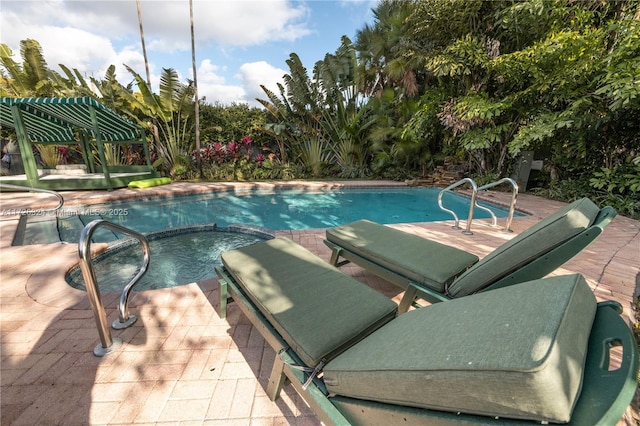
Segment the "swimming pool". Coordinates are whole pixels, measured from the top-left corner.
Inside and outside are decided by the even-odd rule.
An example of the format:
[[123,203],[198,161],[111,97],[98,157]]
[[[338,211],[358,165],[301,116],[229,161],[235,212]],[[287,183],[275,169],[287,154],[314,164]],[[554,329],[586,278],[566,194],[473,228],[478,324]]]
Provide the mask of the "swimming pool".
[[[213,224],[207,224],[151,233],[146,236],[149,242],[150,256],[151,260],[147,272],[133,289],[137,291],[171,287],[203,280],[215,276],[214,266],[221,266],[220,256],[222,252],[273,238],[273,234],[266,231],[250,227],[236,226],[220,228]],[[114,293],[121,292],[124,287],[138,272],[142,259],[142,250],[137,240],[128,238],[110,244],[108,250],[93,259],[94,272],[101,292]],[[65,278],[69,286],[85,291],[85,284],[80,266],[70,269]]]
[[[386,224],[452,220],[451,215],[439,209],[436,199],[441,189],[421,187],[396,188],[353,188],[337,190],[312,191],[303,189],[263,190],[253,190],[241,192],[220,191],[203,194],[134,200],[79,207],[66,207],[60,212],[55,230],[63,241],[77,243],[81,232],[85,225],[95,219],[102,218],[142,233],[213,222],[222,227],[234,224],[242,224],[266,228],[272,230],[294,230],[332,227],[364,218]],[[455,211],[461,221],[467,218],[470,198],[454,193],[446,193],[443,199],[445,206]],[[113,241],[118,237],[102,228],[95,233],[96,241]],[[491,208],[498,217],[507,217],[508,210],[494,205],[482,204]],[[475,209],[474,219],[489,218],[488,214],[480,209]],[[25,241],[30,239],[25,234]]]
[[[221,253],[226,250],[249,244],[272,237],[273,231],[332,227],[364,218],[386,224],[451,220],[451,215],[439,209],[436,198],[441,190],[434,188],[353,188],[338,190],[310,190],[298,189],[227,191],[190,195],[132,200],[79,207],[67,207],[57,216],[57,232],[64,241],[77,244],[81,231],[90,221],[102,218],[147,235],[150,243],[151,262],[147,273],[135,287],[136,291],[176,286],[213,277]],[[101,227],[94,234],[94,241],[110,242],[109,249],[95,259],[94,264],[98,284],[102,292],[120,292],[125,284],[136,274],[143,254],[134,240],[118,241],[121,236]],[[445,206],[453,210],[463,221],[467,217],[470,198],[454,193],[446,193],[443,199]],[[67,273],[67,282],[74,288],[85,289],[82,274],[79,267]],[[491,204],[492,211],[499,217],[506,217],[508,210]],[[475,218],[490,217],[486,212],[476,209]],[[41,227],[46,218],[36,218]],[[230,229],[232,234],[223,232]]]

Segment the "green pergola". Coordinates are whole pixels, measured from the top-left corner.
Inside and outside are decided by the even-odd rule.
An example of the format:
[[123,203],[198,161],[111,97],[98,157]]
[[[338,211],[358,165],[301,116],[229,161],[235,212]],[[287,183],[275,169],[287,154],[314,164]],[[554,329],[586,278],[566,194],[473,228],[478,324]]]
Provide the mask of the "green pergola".
[[[110,189],[125,186],[131,181],[158,176],[151,164],[148,146],[143,129],[90,97],[77,97],[75,98],[0,98],[0,124],[15,129],[25,171],[21,179],[15,177],[3,178],[2,182],[15,184],[19,180],[31,187],[51,189]],[[74,178],[65,177],[43,179],[39,174],[31,143],[62,145],[78,144],[81,148],[83,159],[87,172],[85,176]],[[145,165],[129,166],[107,165],[104,143],[117,144],[139,144],[143,146]],[[98,158],[94,159],[94,150]]]

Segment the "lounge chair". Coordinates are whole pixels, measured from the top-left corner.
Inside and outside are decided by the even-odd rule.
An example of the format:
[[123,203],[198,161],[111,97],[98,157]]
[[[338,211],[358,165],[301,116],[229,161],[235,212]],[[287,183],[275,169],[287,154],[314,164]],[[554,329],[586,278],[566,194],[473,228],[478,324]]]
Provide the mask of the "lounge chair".
[[544,277],[576,255],[602,233],[604,228],[616,215],[615,209],[608,206],[600,209],[586,197],[564,207],[502,245],[481,260],[476,256],[465,251],[366,220],[361,220],[326,230],[325,244],[332,249],[331,264],[337,266],[352,262],[406,290],[399,307],[399,312],[406,312],[409,307],[419,296],[433,303]]
[[[638,366],[637,348],[631,330],[620,316],[621,306],[610,301],[598,304],[581,275],[559,276],[515,285],[414,310],[394,319],[397,306],[386,297],[350,277],[290,240],[278,238],[222,253],[223,266],[217,269],[220,285],[219,315],[225,317],[228,295],[233,299],[277,353],[266,392],[274,401],[288,380],[325,424],[538,424],[545,421],[577,425],[613,424],[621,418],[635,391]],[[609,372],[610,348],[613,344],[622,346],[621,367]]]

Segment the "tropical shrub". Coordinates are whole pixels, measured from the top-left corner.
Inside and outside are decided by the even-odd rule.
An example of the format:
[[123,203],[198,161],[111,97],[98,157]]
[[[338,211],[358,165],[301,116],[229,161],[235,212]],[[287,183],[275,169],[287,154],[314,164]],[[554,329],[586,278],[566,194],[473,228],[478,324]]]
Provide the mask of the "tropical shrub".
[[57,145],[49,144],[34,144],[36,149],[39,154],[42,165],[46,167],[54,167],[59,164],[62,157],[59,147]]
[[231,141],[226,143],[216,142],[207,143],[199,151],[193,150],[190,157],[192,171],[191,175],[195,175],[195,168],[198,157],[200,157],[202,173],[202,178],[209,180],[222,181],[279,179],[292,177],[291,171],[279,161],[276,154],[265,148],[256,145],[251,136],[244,136],[238,141]]
[[620,214],[632,217],[640,218],[640,164],[635,164],[628,158],[624,163],[615,166],[611,168],[601,168],[601,170],[593,173],[593,177],[589,179],[589,183],[592,188],[596,189],[602,204],[606,204],[614,206]]

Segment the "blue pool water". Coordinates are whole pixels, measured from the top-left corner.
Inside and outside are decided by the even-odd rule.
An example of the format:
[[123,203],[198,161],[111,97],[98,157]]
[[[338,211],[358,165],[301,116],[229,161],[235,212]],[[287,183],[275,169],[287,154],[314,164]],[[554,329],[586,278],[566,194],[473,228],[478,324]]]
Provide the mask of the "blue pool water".
[[[147,235],[150,253],[150,262],[147,272],[133,289],[137,291],[170,287],[200,281],[215,276],[215,267],[221,265],[220,256],[222,252],[272,238],[273,235],[257,230],[238,227],[219,228],[214,225],[203,225],[158,232]],[[101,292],[108,293],[120,293],[124,287],[137,273],[141,265],[143,256],[141,246],[137,240],[127,239],[111,244],[107,251],[93,259],[95,277]],[[77,267],[68,272],[66,276],[67,283],[77,289],[86,290],[81,268]]]
[[[440,190],[432,188],[369,188],[332,191],[278,190],[274,191],[216,192],[205,194],[129,201],[106,204],[65,208],[58,218],[57,231],[66,242],[77,243],[83,227],[92,220],[103,218],[148,235],[150,244],[151,262],[147,273],[134,289],[139,290],[170,287],[213,277],[223,251],[257,242],[271,237],[267,231],[332,227],[364,218],[384,224],[451,220],[451,215],[439,209],[437,199]],[[132,241],[119,242],[120,237],[103,228],[94,232],[94,241],[111,242],[108,250],[94,261],[96,276],[101,292],[119,292],[137,272],[142,256],[139,244]],[[445,207],[454,210],[462,221],[468,216],[470,198],[447,192],[442,199]],[[85,289],[81,269],[77,268],[67,273],[67,281],[73,288]],[[506,217],[508,210],[485,204],[499,217]],[[476,208],[474,218],[489,218],[488,213]],[[234,232],[221,232],[220,228],[230,229]],[[211,229],[213,222],[218,228]]]
[[[437,221],[453,219],[451,215],[439,209],[437,202],[438,188],[375,188],[322,191],[289,190],[263,191],[249,191],[245,193],[215,192],[205,194],[120,202],[108,204],[66,208],[62,214],[59,223],[60,233],[65,241],[76,242],[84,225],[95,219],[102,218],[122,225],[142,233],[206,223],[215,223],[222,227],[234,224],[242,224],[266,228],[272,230],[293,230],[331,227],[364,218],[384,224]],[[461,220],[467,219],[470,198],[447,192],[442,199],[445,207],[453,209]],[[490,206],[497,217],[506,217],[508,210],[495,206]],[[486,212],[476,208],[473,219],[490,217]],[[102,237],[109,239],[105,232]],[[73,213],[80,213],[79,217]]]

